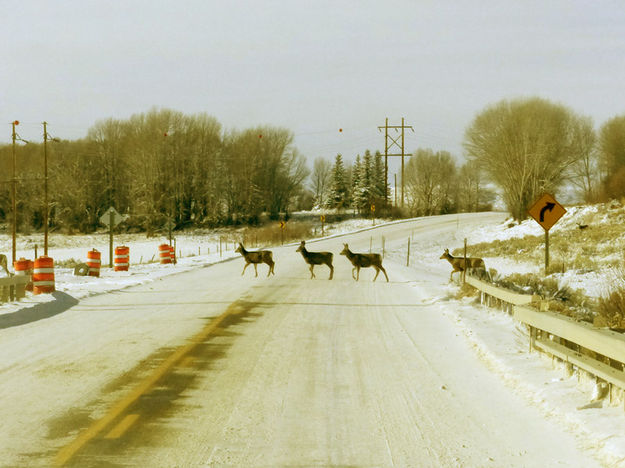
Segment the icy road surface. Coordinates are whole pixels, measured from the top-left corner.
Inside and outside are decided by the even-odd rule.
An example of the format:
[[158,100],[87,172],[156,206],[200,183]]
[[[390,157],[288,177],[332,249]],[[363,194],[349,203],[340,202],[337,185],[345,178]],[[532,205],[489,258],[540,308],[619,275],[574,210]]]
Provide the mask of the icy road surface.
[[[63,293],[45,307],[57,307],[56,316],[0,329],[0,370],[1,420],[0,459],[1,466],[102,466],[187,467],[210,466],[352,466],[479,467],[599,466],[562,427],[516,395],[482,362],[445,310],[456,304],[445,297],[450,268],[408,270],[399,252],[408,237],[436,242],[437,236],[457,228],[458,223],[481,225],[502,221],[504,215],[488,214],[482,216],[430,218],[308,244],[309,251],[334,251],[335,279],[329,282],[326,266],[315,267],[316,279],[310,280],[308,268],[294,246],[274,248],[275,276],[266,279],[267,266],[261,265],[256,279],[251,266],[241,278],[242,258],[164,278],[145,285],[75,301]],[[373,270],[362,270],[359,283],[351,279],[351,265],[339,253],[345,241],[353,251],[367,251],[373,234],[386,237],[386,249],[395,252],[384,260],[390,283],[381,276],[372,284]]]

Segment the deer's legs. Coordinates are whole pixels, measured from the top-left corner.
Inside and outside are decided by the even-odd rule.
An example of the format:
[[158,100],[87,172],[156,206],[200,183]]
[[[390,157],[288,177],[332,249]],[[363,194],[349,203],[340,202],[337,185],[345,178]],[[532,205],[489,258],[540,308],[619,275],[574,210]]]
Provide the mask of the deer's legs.
[[309,267],[311,274],[311,279],[314,278],[315,278],[314,271],[313,273],[314,265],[310,265],[310,269]]
[[255,275],[256,278],[258,276],[257,271],[257,265],[258,264],[254,263]]
[[332,280],[333,279],[333,275],[334,269],[332,265],[328,265],[330,269],[330,273],[329,280]]
[[389,281],[389,280],[386,272],[384,268],[380,265],[380,269],[384,274],[387,281],[388,283]]
[[270,274],[274,274],[275,276],[274,268],[275,262],[268,264],[269,268],[268,275],[266,276],[270,276]]
[[246,269],[249,265],[250,264],[249,262],[245,264],[243,270],[241,274],[241,276],[243,276]]

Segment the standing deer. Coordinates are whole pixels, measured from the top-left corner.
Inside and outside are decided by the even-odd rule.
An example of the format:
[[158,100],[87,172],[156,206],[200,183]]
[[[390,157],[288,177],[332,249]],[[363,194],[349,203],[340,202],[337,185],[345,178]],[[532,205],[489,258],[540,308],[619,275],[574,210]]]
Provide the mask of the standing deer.
[[[380,270],[383,272],[388,283],[389,280],[386,272],[382,265],[382,258],[380,254],[376,253],[354,253],[349,250],[348,244],[344,244],[344,248],[340,253],[340,255],[345,255],[352,264],[354,268],[352,270],[352,277],[358,282],[360,268],[372,267],[377,271],[373,280],[374,282],[376,280]],[[356,276],[354,276],[354,269],[356,272]]]
[[245,265],[241,274],[242,275],[244,274],[245,270],[249,264],[254,264],[255,275],[257,278],[257,264],[261,263],[265,263],[269,266],[269,270],[267,276],[270,276],[270,274],[274,274],[274,266],[275,264],[272,257],[272,252],[267,250],[261,250],[252,252],[245,250],[244,246],[240,242],[238,247],[234,252],[241,253],[245,260]]
[[334,266],[332,265],[333,253],[329,252],[310,252],[306,249],[305,245],[305,241],[301,241],[300,245],[296,251],[301,253],[305,261],[310,265],[311,279],[315,277],[313,270],[315,265],[319,265],[326,264],[330,269],[330,273],[329,280],[333,279]]
[[[453,268],[452,272],[450,274],[450,281],[452,281],[452,277],[453,273],[458,272],[464,271],[465,267],[465,261],[464,257],[454,257],[449,253],[449,249],[445,249],[444,253],[441,255],[440,259],[445,259],[449,261]],[[485,264],[482,258],[472,257],[466,257],[467,267],[467,271],[477,269],[482,269],[486,272]]]

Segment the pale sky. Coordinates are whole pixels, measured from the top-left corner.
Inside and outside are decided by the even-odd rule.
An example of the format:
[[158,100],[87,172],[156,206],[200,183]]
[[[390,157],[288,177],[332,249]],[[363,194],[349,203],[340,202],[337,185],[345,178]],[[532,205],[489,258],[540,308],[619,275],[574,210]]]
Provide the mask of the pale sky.
[[295,134],[295,145],[310,161],[319,155],[330,159],[341,152],[348,161],[366,149],[384,150],[384,136],[376,129],[389,117],[389,124],[399,125],[403,116],[415,130],[406,134],[407,153],[419,147],[446,150],[461,158],[464,131],[478,112],[504,98],[541,96],[593,118],[596,126],[625,111],[625,1],[477,0],[453,1],[314,1],[104,0],[0,1],[0,55],[3,60],[0,76],[0,142],[10,142],[12,120],[20,120],[19,134],[26,139],[41,141],[41,122],[47,120],[51,135],[69,139],[82,138],[96,121],[109,118],[124,119],[155,107],[172,109],[188,114],[209,113],[227,129],[270,125],[286,127]]

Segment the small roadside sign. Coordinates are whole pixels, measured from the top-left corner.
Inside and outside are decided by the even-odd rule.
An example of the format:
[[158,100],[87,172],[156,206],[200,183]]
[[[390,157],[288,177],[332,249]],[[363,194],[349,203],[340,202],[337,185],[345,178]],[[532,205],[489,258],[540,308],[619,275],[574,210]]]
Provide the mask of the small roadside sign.
[[112,205],[100,218],[100,222],[108,227],[109,231],[109,267],[112,268],[113,266],[113,231],[116,226],[120,223],[125,220],[130,216],[126,215],[121,215]]
[[545,194],[540,197],[528,211],[529,215],[536,220],[536,222],[542,226],[545,231],[550,230],[552,226],[556,224],[559,219],[566,213],[566,209],[556,201],[554,197],[549,194]]
[[545,232],[545,274],[548,274],[549,260],[549,230],[567,211],[556,201],[554,197],[549,194],[545,194],[540,197],[528,211],[528,214],[536,220],[536,222],[542,226]]
[[[112,205],[100,218],[100,222],[110,228],[116,226],[127,218],[127,216],[122,215],[116,211]],[[113,223],[111,227],[111,222]]]

